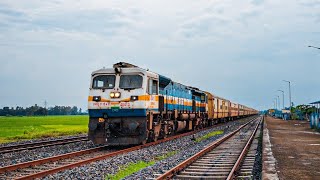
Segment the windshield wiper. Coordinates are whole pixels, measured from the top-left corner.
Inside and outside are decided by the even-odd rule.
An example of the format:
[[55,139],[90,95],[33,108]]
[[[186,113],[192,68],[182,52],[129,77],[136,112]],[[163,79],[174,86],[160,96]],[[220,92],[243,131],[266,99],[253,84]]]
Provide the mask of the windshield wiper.
[[132,90],[136,88],[134,88],[122,88],[125,90]]

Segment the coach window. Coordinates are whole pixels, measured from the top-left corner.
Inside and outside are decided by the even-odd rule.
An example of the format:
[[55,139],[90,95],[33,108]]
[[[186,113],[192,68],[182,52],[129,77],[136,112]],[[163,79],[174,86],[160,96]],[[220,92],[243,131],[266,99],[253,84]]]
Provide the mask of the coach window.
[[206,97],[203,95],[201,95],[201,102],[206,102]]

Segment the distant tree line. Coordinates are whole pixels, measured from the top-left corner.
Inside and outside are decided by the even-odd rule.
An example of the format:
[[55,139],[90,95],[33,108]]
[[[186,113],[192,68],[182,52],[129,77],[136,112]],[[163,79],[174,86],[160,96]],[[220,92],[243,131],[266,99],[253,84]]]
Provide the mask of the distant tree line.
[[299,105],[295,107],[292,107],[292,113],[293,111],[292,119],[309,119],[309,116],[313,113],[317,111],[317,108],[314,106],[310,105],[306,105],[302,104],[303,105]]
[[83,112],[82,109],[75,106],[71,107],[72,106],[57,106],[46,108],[39,106],[36,103],[35,105],[30,107],[26,107],[26,108],[18,106],[14,108],[15,107],[5,107],[1,109],[0,110],[0,116],[37,116],[56,115],[82,115],[87,114],[87,112]]
[[304,105],[299,105],[295,107],[292,107],[292,111],[294,112],[296,111],[300,111],[301,113],[310,115],[312,113],[317,111],[315,110],[317,110],[315,106],[310,105],[306,105],[302,104]]

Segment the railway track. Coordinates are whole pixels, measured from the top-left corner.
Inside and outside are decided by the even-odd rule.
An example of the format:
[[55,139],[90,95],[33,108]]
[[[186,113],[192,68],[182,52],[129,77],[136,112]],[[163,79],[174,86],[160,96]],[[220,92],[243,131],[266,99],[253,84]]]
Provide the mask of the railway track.
[[42,177],[46,175],[54,173],[67,168],[68,164],[70,166],[69,168],[75,167],[74,165],[75,163],[84,161],[89,159],[93,159],[93,157],[98,157],[108,152],[106,146],[99,147],[80,151],[65,154],[51,157],[32,161],[8,166],[0,168],[0,179],[29,179]]
[[37,142],[20,144],[16,145],[6,146],[0,147],[0,154],[8,153],[25,150],[30,150],[45,147],[53,146],[57,145],[61,145],[78,142],[83,141],[88,141],[88,140],[87,136],[79,136],[81,137],[76,137],[68,138],[53,140],[41,141]]
[[165,173],[161,175],[155,175],[157,180],[172,179],[229,179],[227,180],[236,179],[252,179],[252,174],[255,161],[255,155],[258,144],[257,136],[260,134],[256,131],[260,131],[259,127],[263,117],[258,117],[256,121],[251,121],[233,132],[211,144],[201,151]]
[[[151,146],[182,137],[191,135],[204,130],[224,125],[222,124],[191,132],[189,132],[170,137],[143,145],[137,146],[132,147],[124,149],[113,149],[109,147],[105,146],[95,148],[76,152],[60,155],[28,162],[13,165],[0,168],[0,179],[30,179],[39,178],[62,171],[72,168],[91,163],[97,161],[109,158],[117,155],[124,154],[129,152],[134,151],[147,147]],[[252,120],[249,117],[248,120]]]

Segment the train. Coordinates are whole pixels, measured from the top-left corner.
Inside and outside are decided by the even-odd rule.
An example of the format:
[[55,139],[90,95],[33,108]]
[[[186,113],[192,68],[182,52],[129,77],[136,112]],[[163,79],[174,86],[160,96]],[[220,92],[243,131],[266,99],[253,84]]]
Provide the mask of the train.
[[197,130],[206,127],[219,123],[258,114],[258,111],[243,105],[235,103],[211,93],[192,86],[187,86],[177,82],[167,77],[129,63],[124,62],[120,62],[113,65],[113,68],[105,68],[95,71],[91,75],[91,80],[88,101],[89,124],[88,125],[88,138],[94,143],[115,146],[144,144],[148,142],[156,141],[178,133]]

